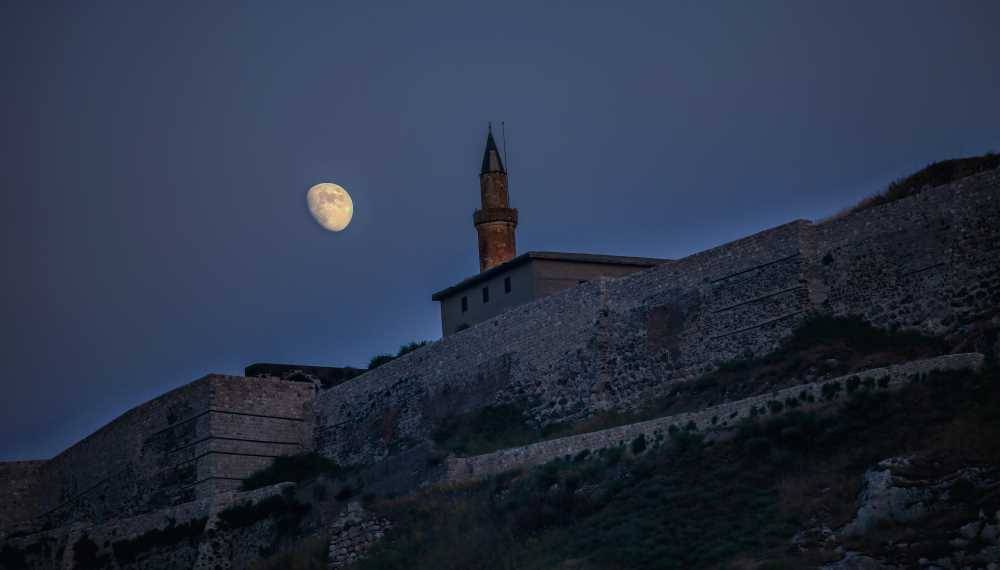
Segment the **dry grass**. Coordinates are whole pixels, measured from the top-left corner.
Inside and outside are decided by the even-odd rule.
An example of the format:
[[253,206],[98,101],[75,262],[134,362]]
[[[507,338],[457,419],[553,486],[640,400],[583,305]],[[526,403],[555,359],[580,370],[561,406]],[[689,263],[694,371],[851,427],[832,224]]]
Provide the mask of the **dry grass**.
[[1000,154],[990,152],[985,155],[947,160],[932,163],[915,173],[892,182],[884,191],[865,198],[856,205],[837,214],[833,218],[841,217],[912,196],[936,187],[941,186],[972,175],[1000,168]]

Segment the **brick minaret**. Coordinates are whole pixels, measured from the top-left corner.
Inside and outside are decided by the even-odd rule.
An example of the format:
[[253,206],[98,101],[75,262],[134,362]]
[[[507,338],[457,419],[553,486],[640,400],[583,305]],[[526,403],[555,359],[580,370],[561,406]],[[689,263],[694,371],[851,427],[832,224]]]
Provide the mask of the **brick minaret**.
[[484,271],[511,259],[516,256],[515,230],[518,219],[518,210],[509,207],[507,175],[490,128],[487,138],[480,176],[481,196],[482,207],[474,212],[474,224],[477,230],[480,262],[480,270]]

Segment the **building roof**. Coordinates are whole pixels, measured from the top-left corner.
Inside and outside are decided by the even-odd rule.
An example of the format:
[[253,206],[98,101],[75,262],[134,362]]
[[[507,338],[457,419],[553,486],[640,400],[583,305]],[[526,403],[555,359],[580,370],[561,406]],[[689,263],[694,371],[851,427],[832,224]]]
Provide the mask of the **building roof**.
[[490,126],[485,147],[480,176],[490,172],[499,172],[504,173],[506,172],[503,165],[500,154],[492,134],[491,126]]
[[578,253],[556,252],[536,252],[532,251],[520,255],[504,263],[491,268],[476,275],[467,278],[452,286],[432,294],[432,300],[440,301],[454,293],[466,289],[535,259],[583,263],[594,263],[612,265],[622,265],[642,267],[651,267],[673,261],[668,259]]

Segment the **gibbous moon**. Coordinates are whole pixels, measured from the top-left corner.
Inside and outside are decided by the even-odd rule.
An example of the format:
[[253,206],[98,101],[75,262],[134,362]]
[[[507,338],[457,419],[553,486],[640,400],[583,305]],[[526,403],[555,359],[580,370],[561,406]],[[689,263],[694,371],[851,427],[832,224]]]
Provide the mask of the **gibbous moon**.
[[308,190],[307,199],[309,210],[318,223],[327,230],[338,232],[344,230],[349,224],[353,216],[353,202],[347,191],[341,186],[331,183],[321,183],[313,186]]

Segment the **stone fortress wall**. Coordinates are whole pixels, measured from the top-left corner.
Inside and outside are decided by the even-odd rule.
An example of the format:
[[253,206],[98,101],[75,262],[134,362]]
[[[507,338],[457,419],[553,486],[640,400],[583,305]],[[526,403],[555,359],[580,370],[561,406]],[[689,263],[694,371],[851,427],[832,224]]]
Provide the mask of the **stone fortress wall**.
[[0,527],[39,516],[53,527],[80,520],[98,522],[180,504],[237,487],[241,479],[269,463],[274,456],[293,454],[312,448],[312,406],[315,390],[312,384],[261,378],[210,375],[132,409],[49,461],[0,463],[0,471],[14,476],[0,480],[3,494],[17,498],[0,508]]
[[728,360],[768,353],[810,313],[860,314],[878,326],[914,328],[947,335],[990,315],[1000,304],[1000,169],[879,207],[819,223],[796,221],[624,278],[591,282],[521,306],[317,394],[312,384],[269,379],[211,375],[133,409],[50,461],[0,463],[0,494],[13,498],[0,507],[0,528],[37,516],[57,526],[78,520],[98,522],[176,505],[235,488],[241,479],[278,456],[314,449],[342,463],[373,461],[426,442],[437,419],[494,404],[516,402],[538,423],[581,419],[601,409],[628,407]]
[[435,418],[498,403],[518,402],[527,406],[529,417],[540,423],[579,419],[610,406],[626,409],[680,381],[691,379],[727,360],[769,353],[809,314],[861,315],[877,326],[910,328],[945,336],[996,312],[1000,300],[1000,170],[995,170],[875,208],[821,222],[795,221],[679,260],[618,279],[588,283],[520,307],[423,348],[318,395],[316,443],[321,453],[346,463],[373,461],[428,440]]

